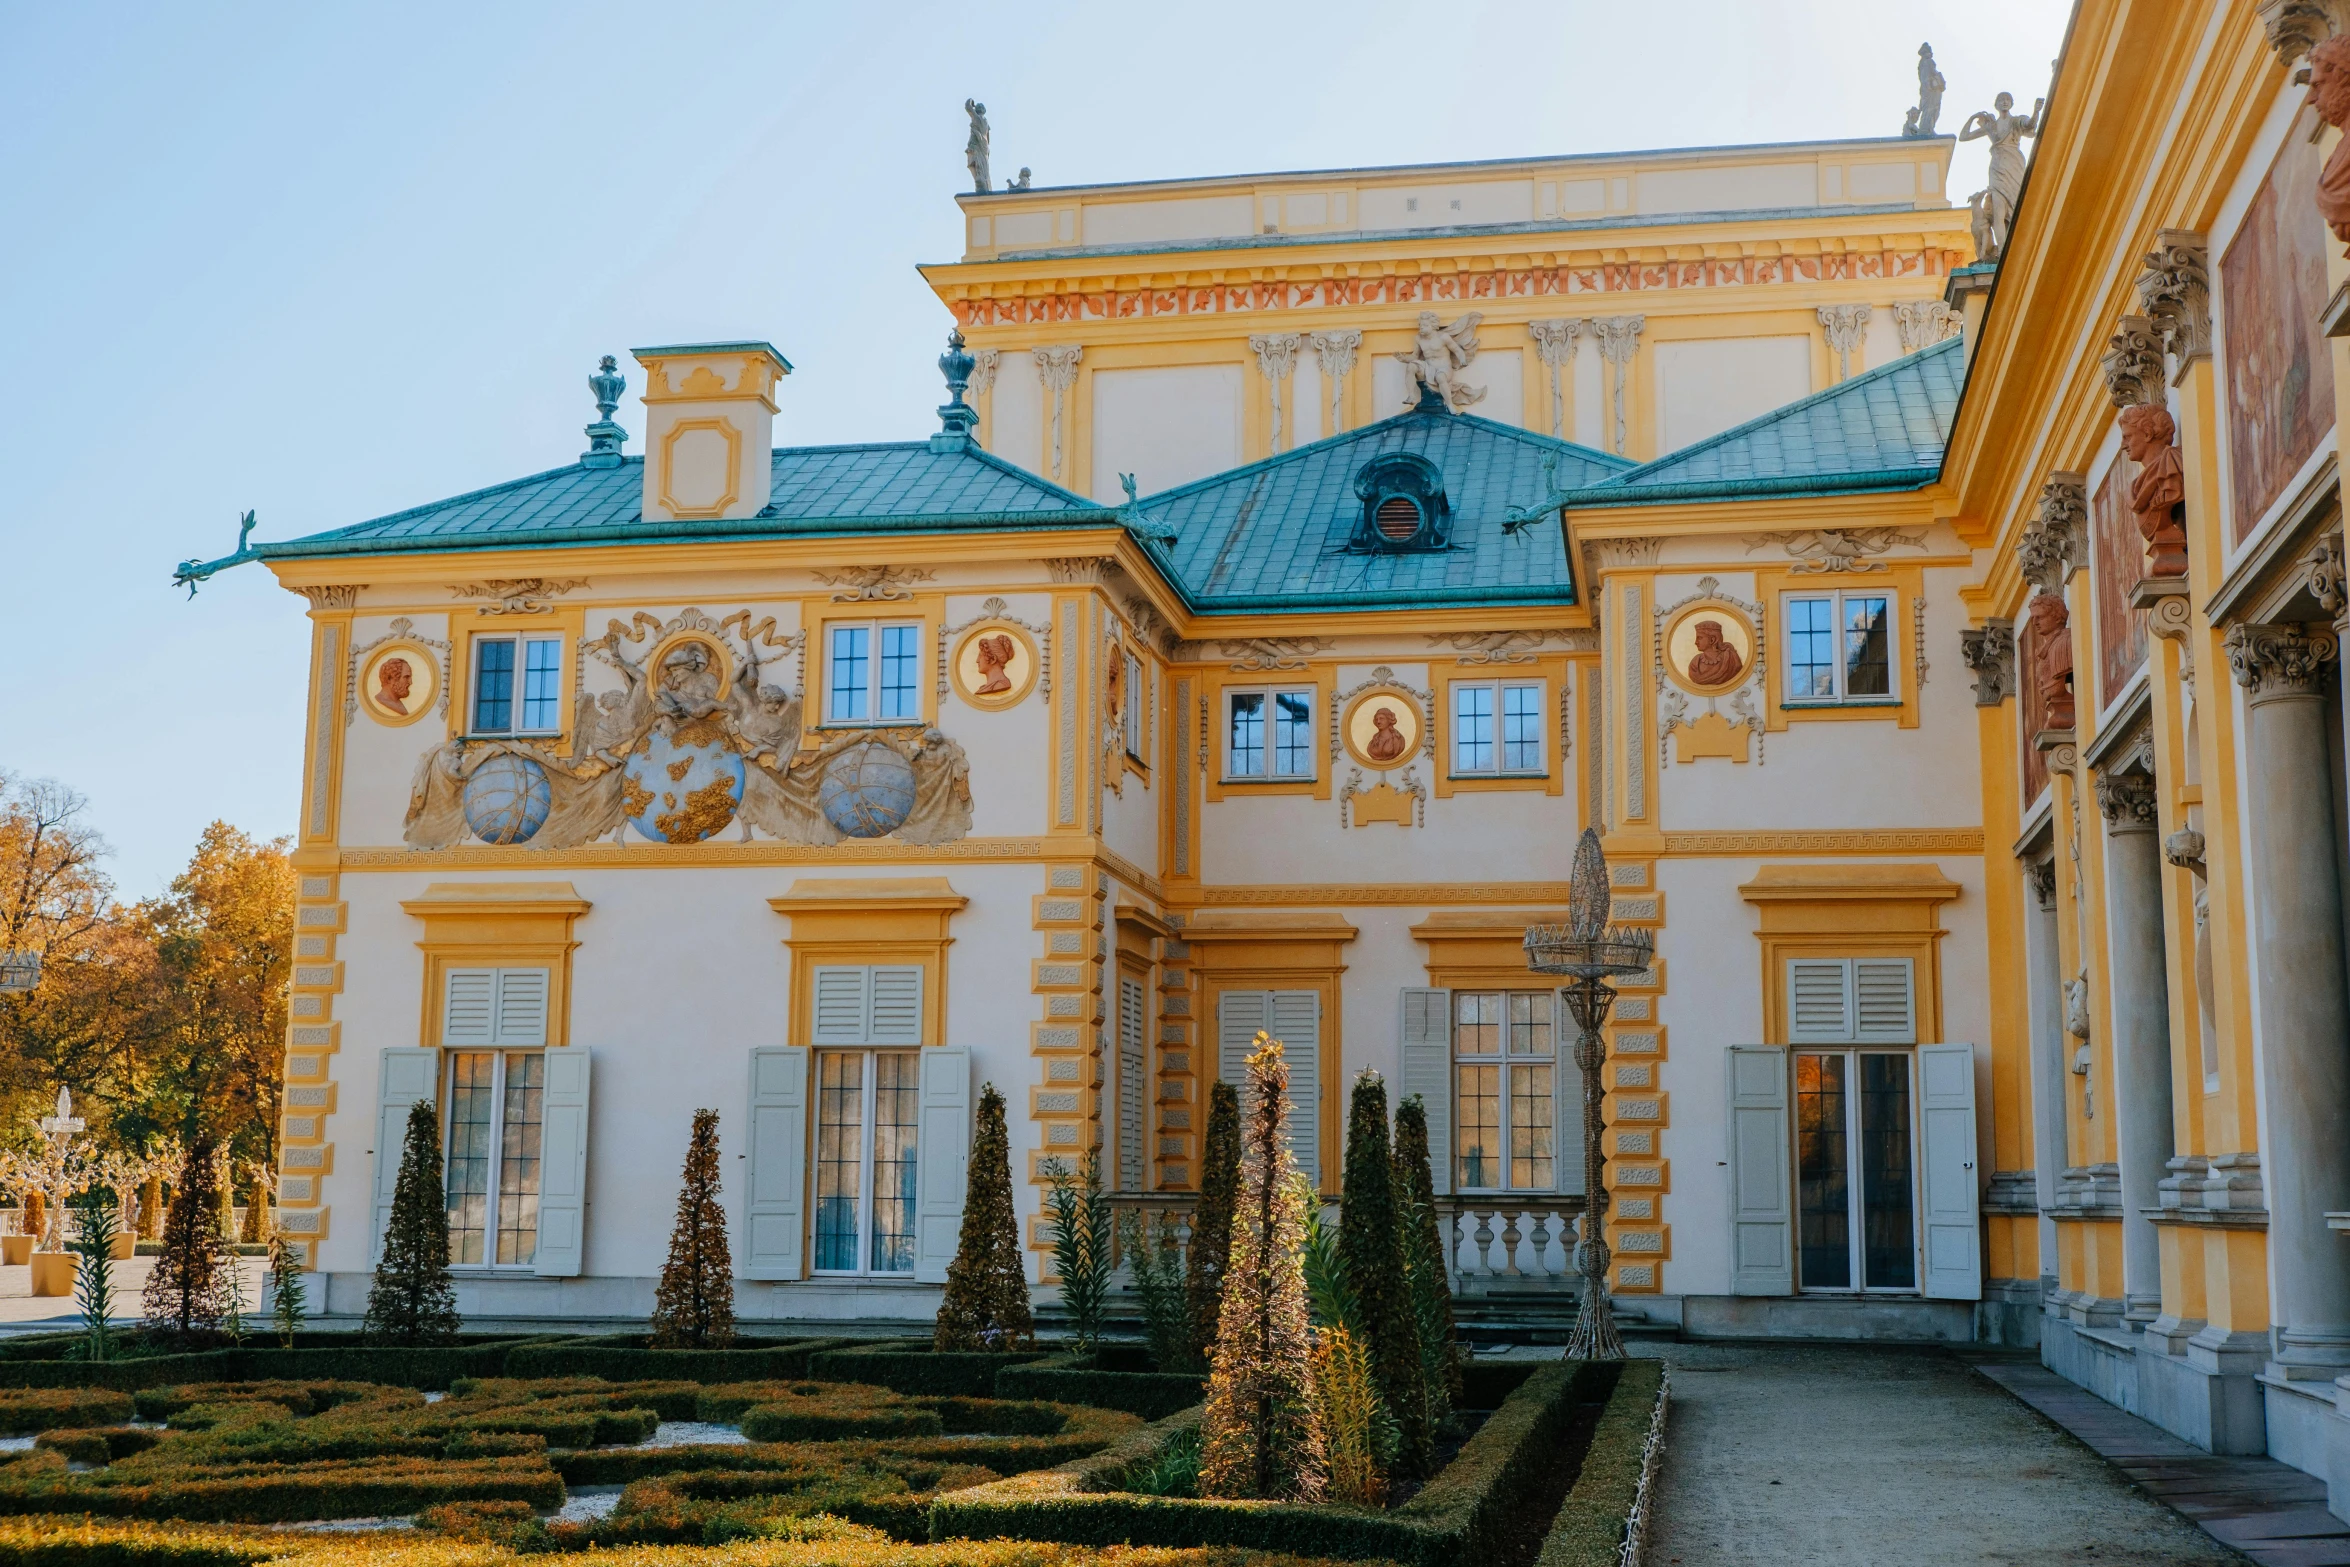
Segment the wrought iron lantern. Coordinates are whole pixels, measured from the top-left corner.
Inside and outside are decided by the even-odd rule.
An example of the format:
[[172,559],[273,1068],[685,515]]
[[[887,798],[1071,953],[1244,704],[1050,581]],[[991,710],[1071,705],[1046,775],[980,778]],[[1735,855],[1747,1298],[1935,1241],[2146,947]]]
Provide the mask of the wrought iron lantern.
[[1563,977],[1566,1001],[1580,1030],[1574,1057],[1583,1083],[1583,1141],[1586,1204],[1575,1261],[1583,1282],[1581,1307],[1567,1351],[1568,1359],[1622,1359],[1625,1353],[1611,1316],[1606,1275],[1612,1257],[1602,1233],[1610,1198],[1602,1182],[1606,1043],[1601,1031],[1617,999],[1613,980],[1647,972],[1655,961],[1652,931],[1613,924],[1611,881],[1597,831],[1586,829],[1577,846],[1571,875],[1568,923],[1530,926],[1523,940],[1530,970]]

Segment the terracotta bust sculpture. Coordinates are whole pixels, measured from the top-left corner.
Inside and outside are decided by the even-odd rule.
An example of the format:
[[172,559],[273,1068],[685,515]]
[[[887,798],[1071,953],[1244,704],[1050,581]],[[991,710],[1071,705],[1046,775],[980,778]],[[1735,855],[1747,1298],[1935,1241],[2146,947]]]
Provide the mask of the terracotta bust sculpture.
[[1721,623],[1715,619],[1697,621],[1694,629],[1696,649],[1688,661],[1685,673],[1692,684],[1709,687],[1727,684],[1739,678],[1744,670],[1743,658],[1737,649],[1725,640]]
[[378,668],[378,687],[375,697],[376,705],[388,711],[405,717],[410,712],[405,702],[412,690],[413,670],[405,657],[394,656],[385,660]]
[[1372,721],[1375,732],[1365,747],[1366,753],[1373,761],[1390,762],[1401,756],[1406,748],[1406,741],[1399,728],[1393,707],[1382,705],[1372,712]]
[[2147,576],[2157,578],[2185,576],[2187,569],[2186,538],[2183,527],[2184,480],[2173,417],[2160,404],[2143,404],[2126,408],[2120,416],[2121,438],[2131,460],[2141,469],[2132,487],[2131,507],[2149,551]]
[[982,681],[973,694],[982,696],[1006,693],[1013,687],[1007,670],[1015,655],[1014,643],[1008,634],[981,637],[975,645],[975,655]]
[[[2350,125],[2350,35],[2336,35],[2317,45],[2309,54],[2311,78],[2310,104],[2326,123],[2339,129]],[[2336,147],[2319,176],[2316,205],[2337,239],[2350,243],[2350,141]]]
[[2073,654],[2067,607],[2060,596],[2044,591],[2034,597],[2028,611],[2031,633],[2031,657],[2035,682],[2043,703],[2045,728],[2070,730],[2075,722]]

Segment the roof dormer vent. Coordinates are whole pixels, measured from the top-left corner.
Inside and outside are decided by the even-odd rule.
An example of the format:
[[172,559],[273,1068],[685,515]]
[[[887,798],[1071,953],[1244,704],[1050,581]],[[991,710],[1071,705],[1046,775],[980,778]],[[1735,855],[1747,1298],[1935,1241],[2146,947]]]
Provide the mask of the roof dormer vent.
[[1412,453],[1389,453],[1366,463],[1355,475],[1354,488],[1363,508],[1349,548],[1383,552],[1423,552],[1448,548],[1451,514],[1441,472],[1429,460]]

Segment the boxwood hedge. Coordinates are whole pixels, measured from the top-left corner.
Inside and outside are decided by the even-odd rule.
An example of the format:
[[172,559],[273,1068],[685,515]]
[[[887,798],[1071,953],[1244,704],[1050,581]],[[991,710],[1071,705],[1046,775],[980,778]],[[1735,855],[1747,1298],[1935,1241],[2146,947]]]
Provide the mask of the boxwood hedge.
[[932,1539],[1007,1537],[1094,1544],[1231,1545],[1337,1559],[1389,1559],[1415,1567],[1451,1567],[1492,1560],[1498,1541],[1523,1524],[1523,1513],[1539,1499],[1579,1405],[1599,1402],[1613,1390],[1617,1364],[1560,1362],[1540,1363],[1431,1482],[1402,1506],[1384,1512],[1363,1508],[1163,1497],[1122,1491],[1127,1475],[1199,1422],[1197,1407],[1168,1417],[1089,1458],[939,1497],[931,1509]]
[[1002,1369],[1044,1358],[1044,1352],[937,1352],[921,1341],[899,1340],[816,1352],[810,1356],[807,1375],[818,1380],[868,1383],[919,1396],[957,1395],[984,1399],[996,1395],[996,1379]]
[[1202,1401],[1206,1379],[1200,1375],[1114,1368],[1101,1363],[1102,1357],[1070,1354],[1004,1367],[996,1373],[994,1391],[998,1397],[1034,1399],[1123,1410],[1153,1421]]
[[1663,1363],[1654,1360],[1629,1361],[1598,1422],[1578,1476],[1555,1519],[1538,1557],[1537,1567],[1613,1567],[1619,1559],[1627,1522],[1640,1490],[1647,1439],[1663,1392]]

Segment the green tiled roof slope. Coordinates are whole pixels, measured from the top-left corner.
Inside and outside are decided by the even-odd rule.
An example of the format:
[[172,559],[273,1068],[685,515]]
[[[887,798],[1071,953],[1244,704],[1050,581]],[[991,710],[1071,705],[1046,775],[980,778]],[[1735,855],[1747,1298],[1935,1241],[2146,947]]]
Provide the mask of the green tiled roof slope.
[[260,556],[363,554],[405,550],[632,542],[682,536],[787,537],[794,534],[1106,523],[1114,513],[976,448],[939,451],[925,441],[777,449],[773,454],[772,501],[758,517],[729,522],[645,524],[641,516],[643,460],[633,456],[614,468],[575,464],[302,539],[256,547]]
[[[1624,459],[1473,416],[1418,409],[1147,498],[1141,508],[1151,522],[1173,524],[1177,538],[1165,548],[1186,593],[1202,611],[1406,606],[1482,602],[1574,602],[1574,588],[1554,516],[1511,535],[1502,530],[1506,514],[1630,468]],[[1347,547],[1363,512],[1353,479],[1366,462],[1394,451],[1418,454],[1440,470],[1452,516],[1449,549],[1430,552],[1352,552]]]
[[1583,490],[1571,502],[1579,508],[1746,496],[1826,494],[1920,487],[1937,478],[1963,384],[1964,362],[1961,341],[1953,337]]

